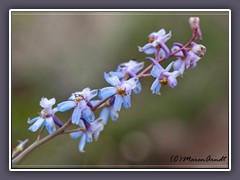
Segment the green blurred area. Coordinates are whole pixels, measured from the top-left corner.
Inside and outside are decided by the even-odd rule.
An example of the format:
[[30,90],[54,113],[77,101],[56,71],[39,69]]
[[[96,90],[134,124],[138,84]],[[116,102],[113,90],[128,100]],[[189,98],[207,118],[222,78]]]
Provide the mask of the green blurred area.
[[[150,63],[145,60],[146,55],[137,51],[137,46],[144,46],[148,41],[148,35],[152,32],[164,28],[167,32],[172,31],[172,38],[166,43],[170,49],[174,42],[187,43],[191,36],[191,30],[188,23],[189,16],[200,16],[203,36],[203,42],[195,41],[206,46],[207,52],[195,69],[185,71],[184,78],[178,77],[178,84],[175,88],[165,87],[161,89],[162,96],[152,95],[150,88],[154,78],[145,78],[141,80],[143,89],[139,95],[132,95],[132,109],[122,109],[118,122],[113,122],[109,119],[108,123],[97,142],[85,145],[85,153],[78,152],[78,145],[79,139],[73,140],[67,135],[59,136],[36,149],[20,163],[26,165],[46,167],[69,167],[66,165],[82,165],[87,168],[91,165],[128,165],[174,165],[168,160],[172,154],[186,154],[204,158],[207,153],[217,157],[228,154],[228,119],[229,45],[228,41],[229,31],[228,13],[214,12],[169,12],[162,13],[158,12],[146,13],[141,12],[131,13],[124,12],[114,13],[100,12],[96,13],[58,12],[53,13],[41,12],[19,12],[12,15],[12,146],[16,147],[18,139],[22,140],[28,138],[31,144],[36,138],[37,134],[28,131],[27,119],[36,117],[41,110],[39,102],[42,97],[50,98],[55,97],[59,103],[67,99],[73,92],[80,91],[87,86],[93,89],[108,86],[103,77],[103,73],[115,70],[118,64],[133,59],[140,61],[145,61],[145,67]],[[58,117],[64,122],[70,117],[71,111],[64,113],[57,113]],[[171,61],[170,60],[163,63],[164,68]]]

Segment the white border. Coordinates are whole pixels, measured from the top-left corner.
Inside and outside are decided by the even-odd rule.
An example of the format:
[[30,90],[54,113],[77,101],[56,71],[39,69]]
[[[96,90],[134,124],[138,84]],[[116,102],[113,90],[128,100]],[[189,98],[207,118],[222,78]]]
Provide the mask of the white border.
[[[9,171],[231,171],[231,10],[229,9],[10,9],[9,12]],[[227,169],[192,169],[89,169],[35,169],[13,169],[11,166],[11,126],[11,85],[11,18],[12,12],[24,12],[32,12],[36,11],[43,12],[49,11],[47,12],[64,12],[68,11],[77,12],[128,12],[154,12],[152,11],[158,12],[156,11],[167,12],[172,11],[177,12],[181,12],[185,11],[186,12],[195,11],[202,12],[206,11],[211,12],[220,12],[224,11],[229,13],[229,103],[229,135],[229,140],[228,138],[229,144],[229,150],[228,148],[229,154],[228,158],[229,164],[229,168]]]

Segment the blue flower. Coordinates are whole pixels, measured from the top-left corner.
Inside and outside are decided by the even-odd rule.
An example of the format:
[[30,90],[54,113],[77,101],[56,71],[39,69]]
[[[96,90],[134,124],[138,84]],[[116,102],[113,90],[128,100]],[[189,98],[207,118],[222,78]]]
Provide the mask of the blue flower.
[[190,46],[191,45],[192,46],[190,51],[192,52],[199,57],[203,57],[205,55],[206,51],[206,47],[200,44],[194,43],[196,42],[191,42]]
[[[125,81],[125,79],[131,78],[136,76],[136,75],[144,66],[144,62],[138,62],[133,60],[129,60],[131,61],[120,64],[115,72],[114,71],[108,72],[113,76],[117,76],[121,82]],[[133,91],[135,94],[139,94],[142,88],[140,81],[138,81],[136,85],[136,88],[133,89]]]
[[[89,143],[91,143],[93,140],[97,141],[100,133],[103,130],[104,126],[103,121],[101,119],[97,119],[90,123],[86,126],[85,125],[85,130],[83,131],[71,133],[70,136],[74,139],[81,137],[78,148],[80,152],[85,152],[84,149],[86,142]],[[84,123],[89,123],[87,122],[86,122]]]
[[135,88],[138,81],[138,79],[134,77],[126,81],[123,81],[121,82],[118,77],[113,75],[110,73],[105,73],[104,76],[105,80],[114,87],[106,87],[99,90],[99,96],[101,99],[108,98],[114,95],[115,99],[114,103],[114,107],[116,111],[120,111],[123,103],[125,108],[130,108],[131,106],[131,91]]
[[117,120],[119,116],[118,112],[114,107],[114,105],[115,97],[113,97],[109,99],[104,105],[99,117],[103,120],[104,125],[106,125],[108,120],[109,115],[110,117],[113,121],[116,121]]
[[179,74],[179,72],[177,71],[169,72],[173,64],[173,62],[168,65],[165,70],[156,60],[155,60],[151,58],[147,58],[147,60],[153,61],[154,65],[150,73],[151,73],[152,76],[156,78],[151,87],[152,93],[160,95],[160,90],[162,86],[167,85],[173,88],[174,87],[177,85],[177,79],[176,79]]
[[56,101],[55,98],[53,98],[49,100],[46,98],[42,98],[40,102],[40,106],[44,108],[40,113],[40,116],[30,120],[29,118],[28,122],[29,124],[31,123],[35,123],[27,129],[31,130],[30,131],[36,132],[41,126],[44,126],[50,134],[51,134],[56,131],[56,129],[53,118],[54,117],[54,113],[57,112],[57,108],[54,108],[52,111],[52,106],[54,105]]
[[73,124],[77,124],[82,123],[80,118],[82,117],[85,119],[90,122],[94,120],[95,118],[93,111],[91,109],[91,102],[90,100],[96,96],[97,96],[98,92],[98,90],[90,90],[90,88],[86,88],[82,90],[84,91],[72,93],[71,97],[69,97],[69,101],[65,101],[59,104],[58,103],[57,109],[58,107],[58,111],[62,112],[72,109],[70,108],[74,108],[74,110],[72,114],[72,122]]
[[128,61],[130,62],[127,62],[120,64],[121,70],[125,72],[125,74],[129,74],[132,77],[136,76],[136,75],[144,66],[144,62],[140,62],[140,63],[136,61],[132,60]]
[[[173,66],[174,70],[179,71],[181,75],[184,73],[185,69],[192,69],[196,67],[197,63],[205,53],[206,52],[206,48],[202,45],[197,44],[195,43],[191,43],[192,48],[188,51],[184,49],[177,53],[182,53],[183,55],[184,56],[180,57],[175,61]],[[175,49],[178,49],[183,46],[181,44],[177,44],[179,45],[175,46]]]
[[154,32],[149,35],[149,43],[142,47],[138,46],[139,51],[148,54],[155,54],[155,55],[157,58],[168,57],[170,53],[170,52],[169,48],[165,45],[165,42],[169,40],[171,37],[171,30],[167,35],[166,32],[164,29],[160,29],[158,32]]

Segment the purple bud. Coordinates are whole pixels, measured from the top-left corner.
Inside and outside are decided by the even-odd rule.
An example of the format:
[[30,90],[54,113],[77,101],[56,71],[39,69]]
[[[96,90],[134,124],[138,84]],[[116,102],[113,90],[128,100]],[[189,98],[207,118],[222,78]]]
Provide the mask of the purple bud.
[[196,30],[200,41],[201,39],[202,41],[202,35],[200,27],[200,18],[198,17],[190,17],[189,20],[190,28],[191,26],[192,30]]

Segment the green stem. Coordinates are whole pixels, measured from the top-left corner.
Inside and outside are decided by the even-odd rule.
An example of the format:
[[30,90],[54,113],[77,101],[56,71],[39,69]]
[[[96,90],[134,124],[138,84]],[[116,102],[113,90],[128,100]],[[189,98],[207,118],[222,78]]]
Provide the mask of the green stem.
[[42,144],[43,144],[57,136],[62,134],[72,123],[71,124],[71,119],[69,119],[65,124],[54,133],[43,138],[44,139],[38,140],[36,141],[32,144],[16,157],[12,160],[12,165],[16,165],[17,164],[27,155],[33,150]]

